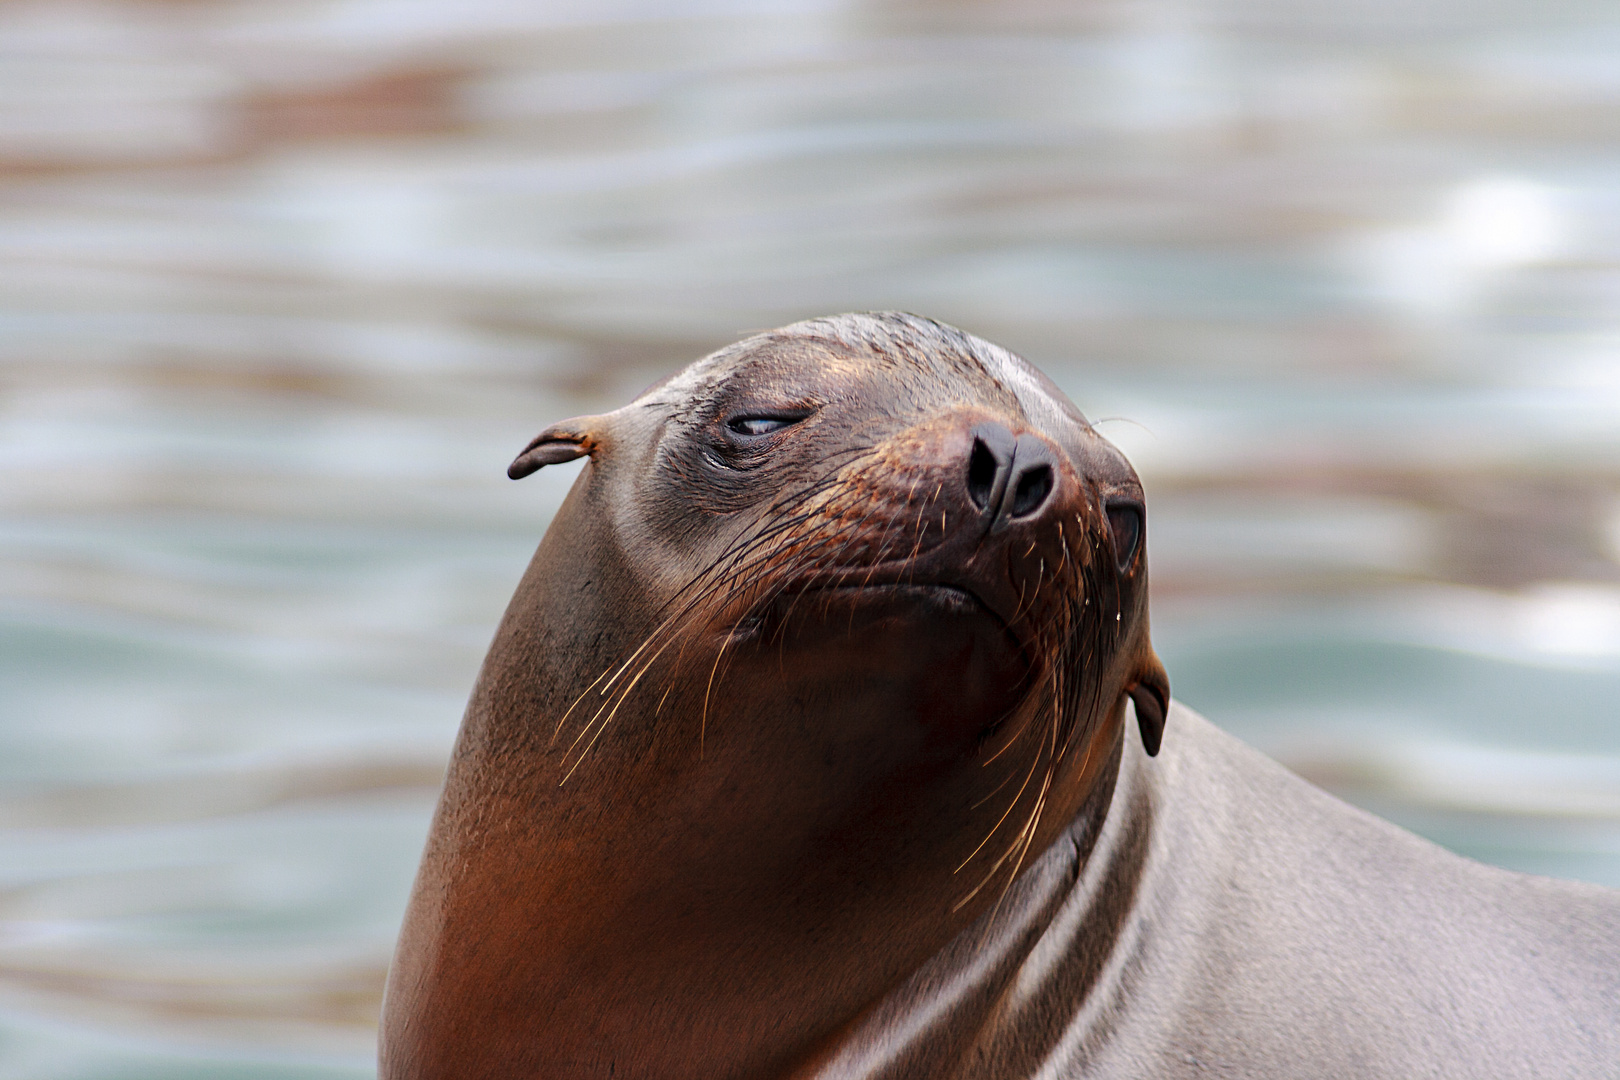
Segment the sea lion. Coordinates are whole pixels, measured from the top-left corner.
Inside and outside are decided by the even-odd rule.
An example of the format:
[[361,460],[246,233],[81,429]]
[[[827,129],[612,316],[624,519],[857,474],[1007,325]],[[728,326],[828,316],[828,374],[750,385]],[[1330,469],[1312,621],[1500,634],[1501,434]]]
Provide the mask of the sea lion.
[[1149,638],[1142,488],[1132,468],[1045,377],[1010,352],[926,318],[884,312],[809,321],[750,338],[699,361],[618,411],[546,428],[512,464],[510,475],[590,457],[519,585],[473,691],[388,979],[380,1052],[382,1078],[650,1078],[1610,1075],[1620,1056],[1620,894],[1479,867],[1331,799],[1176,705]]

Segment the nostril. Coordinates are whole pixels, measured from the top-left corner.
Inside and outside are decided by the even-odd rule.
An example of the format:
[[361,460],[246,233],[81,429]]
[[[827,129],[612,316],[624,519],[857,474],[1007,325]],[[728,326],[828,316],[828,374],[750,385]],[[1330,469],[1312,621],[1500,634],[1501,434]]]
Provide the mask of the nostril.
[[1010,513],[1015,517],[1023,516],[1033,512],[1044,504],[1053,487],[1053,473],[1051,467],[1043,464],[1026,470],[1020,475],[1015,488]]
[[998,464],[994,454],[982,439],[975,438],[969,462],[967,485],[969,495],[975,505],[982,511],[989,506],[998,469]]

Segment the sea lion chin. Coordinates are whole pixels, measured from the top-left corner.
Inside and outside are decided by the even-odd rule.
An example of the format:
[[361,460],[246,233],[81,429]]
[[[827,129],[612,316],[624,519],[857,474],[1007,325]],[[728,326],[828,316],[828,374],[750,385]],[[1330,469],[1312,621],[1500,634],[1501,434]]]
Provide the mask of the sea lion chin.
[[1142,490],[1134,471],[1047,379],[1008,351],[924,318],[888,313],[814,320],[750,338],[701,360],[616,412],[553,424],[521,451],[508,474],[589,457],[506,611],[469,706],[390,977],[382,1057],[385,1076],[745,1076],[796,1068],[916,966],[984,914],[1114,774],[1127,700],[1134,700],[1144,746],[1157,751],[1170,689],[1149,641]]

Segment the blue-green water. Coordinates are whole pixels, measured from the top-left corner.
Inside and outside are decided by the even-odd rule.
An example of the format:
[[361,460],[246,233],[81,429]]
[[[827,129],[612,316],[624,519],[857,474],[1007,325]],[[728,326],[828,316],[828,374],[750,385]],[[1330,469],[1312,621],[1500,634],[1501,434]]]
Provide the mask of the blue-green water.
[[1139,465],[1149,490],[1154,634],[1180,698],[1321,784],[1464,853],[1508,866],[1620,885],[1620,145],[1620,11],[1599,3],[1162,2],[988,5],[844,3],[215,2],[5,5],[0,32],[0,1080],[368,1076],[383,972],[462,704],[500,610],[574,472],[565,466],[511,485],[504,464],[546,422],[619,404],[654,379],[746,331],[840,309],[902,307],[943,318],[1018,350],[1049,372]]

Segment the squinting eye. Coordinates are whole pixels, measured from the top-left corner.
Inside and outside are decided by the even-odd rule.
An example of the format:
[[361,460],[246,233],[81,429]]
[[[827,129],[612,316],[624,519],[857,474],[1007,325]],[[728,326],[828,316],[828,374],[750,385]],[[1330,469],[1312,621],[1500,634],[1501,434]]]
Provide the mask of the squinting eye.
[[758,436],[772,433],[798,423],[803,417],[759,416],[742,416],[729,420],[727,426],[735,433],[748,436]]

